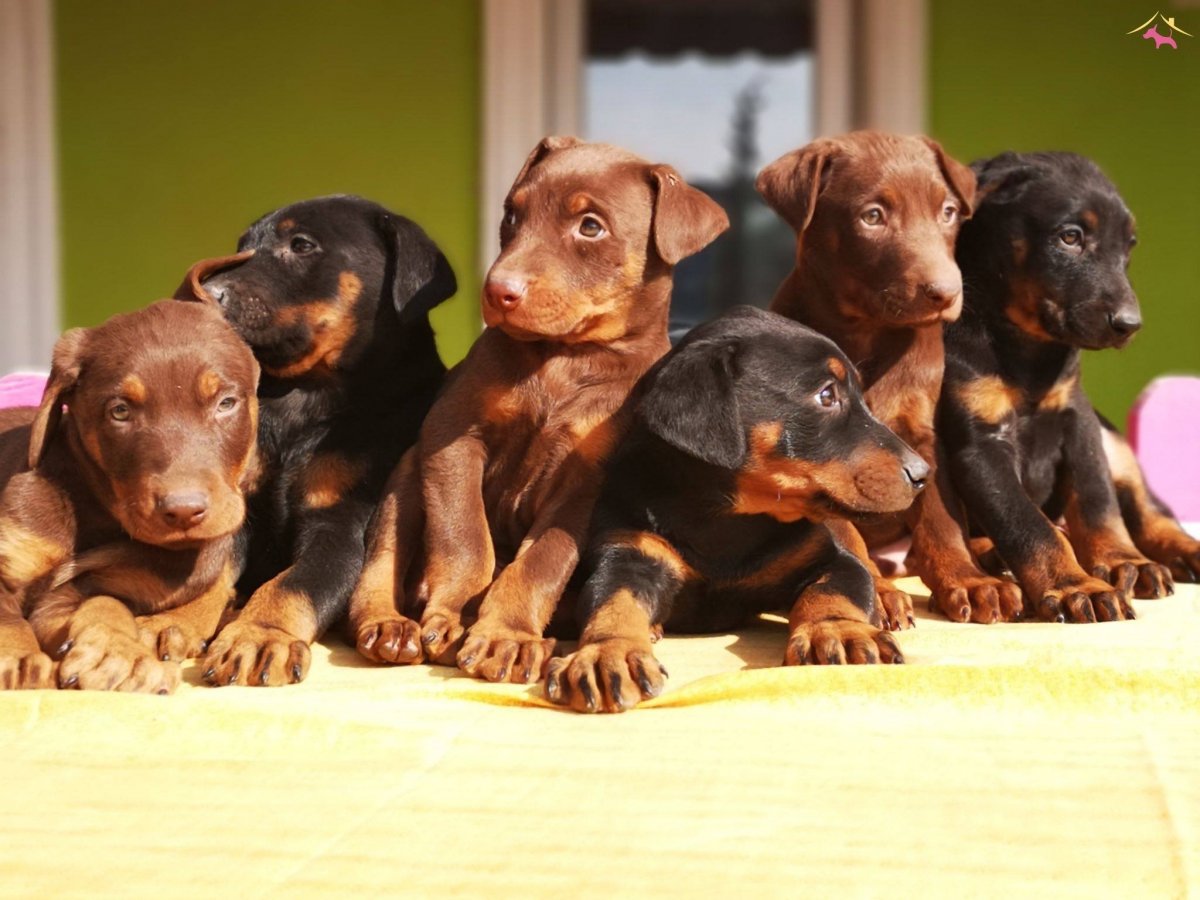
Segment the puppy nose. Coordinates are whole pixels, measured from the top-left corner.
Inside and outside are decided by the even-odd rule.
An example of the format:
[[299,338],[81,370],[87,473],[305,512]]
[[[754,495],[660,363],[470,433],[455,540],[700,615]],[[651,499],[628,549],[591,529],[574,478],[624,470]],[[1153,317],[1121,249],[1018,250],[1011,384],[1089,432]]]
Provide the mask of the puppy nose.
[[503,310],[510,310],[518,306],[524,298],[528,285],[523,281],[517,279],[489,277],[486,282],[484,290],[487,302],[496,309]]
[[1128,337],[1141,328],[1142,323],[1138,312],[1131,310],[1120,310],[1114,313],[1109,313],[1108,320],[1111,329],[1122,337]]
[[928,299],[939,305],[947,305],[955,299],[962,289],[960,280],[945,279],[922,284],[921,289]]
[[929,465],[922,459],[914,454],[912,459],[906,461],[904,468],[904,473],[911,486],[914,491],[920,491],[925,487],[930,471]]
[[197,525],[205,518],[208,508],[208,498],[203,492],[193,491],[191,492],[180,492],[168,494],[158,500],[157,507],[161,516],[170,527],[184,529]]

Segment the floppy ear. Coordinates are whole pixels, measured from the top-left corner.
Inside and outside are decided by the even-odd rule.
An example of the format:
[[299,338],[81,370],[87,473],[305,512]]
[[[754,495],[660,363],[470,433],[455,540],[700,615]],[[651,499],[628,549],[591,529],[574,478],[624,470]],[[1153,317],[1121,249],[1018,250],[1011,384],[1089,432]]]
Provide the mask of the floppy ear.
[[652,235],[657,253],[666,264],[673,265],[704,248],[729,227],[729,219],[723,208],[703,192],[687,184],[676,170],[668,165],[656,165],[649,170],[656,190],[652,224]]
[[730,342],[712,343],[702,341],[680,347],[665,361],[638,407],[638,413],[651,432],[677,448],[703,461],[728,469],[738,469],[746,458],[746,443],[734,388],[735,343]]
[[40,463],[48,440],[60,422],[64,403],[77,383],[81,372],[84,345],[86,341],[87,329],[77,328],[66,331],[58,340],[53,351],[51,371],[42,399],[31,428],[28,462],[31,469],[36,468]]
[[526,178],[530,171],[548,155],[554,151],[576,146],[584,142],[574,136],[546,136],[540,141],[529,154],[514,181],[510,192]]
[[201,285],[203,281],[219,272],[239,265],[252,257],[255,251],[247,250],[228,256],[200,260],[191,267],[185,276],[183,281],[173,294],[173,299],[205,303],[216,306],[216,302]]
[[425,315],[441,302],[454,295],[457,289],[456,277],[449,263],[441,251],[419,226],[402,216],[386,214],[381,225],[392,250],[392,289],[394,306],[402,322],[407,323]]
[[961,204],[961,216],[964,220],[973,214],[977,183],[975,173],[968,167],[952,157],[948,156],[938,142],[922,135],[921,140],[934,152],[940,170],[947,183]]
[[820,139],[784,155],[762,169],[756,178],[756,188],[767,204],[792,226],[798,236],[803,233],[813,218],[818,198],[827,180],[829,165],[838,153],[838,145],[832,139]]
[[1024,193],[1029,183],[1037,173],[1035,167],[1023,162],[1020,156],[1011,152],[1006,152],[995,157],[974,162],[971,167],[977,178],[976,209],[986,198],[990,204],[1010,203],[1019,199]]

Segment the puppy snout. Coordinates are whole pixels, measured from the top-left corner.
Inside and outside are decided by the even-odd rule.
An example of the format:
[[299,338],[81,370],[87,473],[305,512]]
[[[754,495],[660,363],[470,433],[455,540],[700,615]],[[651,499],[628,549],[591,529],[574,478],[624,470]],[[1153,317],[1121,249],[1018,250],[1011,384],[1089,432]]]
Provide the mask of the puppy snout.
[[945,307],[951,304],[960,294],[962,290],[961,278],[941,278],[934,281],[926,282],[921,285],[921,290],[927,298],[939,307]]
[[157,503],[158,512],[169,527],[181,529],[188,529],[201,523],[206,517],[209,507],[209,497],[202,491],[186,491],[170,493],[160,498]]
[[487,280],[484,288],[485,298],[489,305],[498,310],[505,311],[516,308],[524,299],[528,286],[526,282],[516,278],[491,276]]
[[1130,337],[1140,329],[1142,323],[1139,312],[1135,309],[1119,309],[1108,314],[1108,324],[1112,331],[1119,337],[1123,339]]
[[903,468],[906,479],[914,492],[922,490],[925,486],[930,473],[930,467],[922,458],[914,453],[908,453],[904,461]]

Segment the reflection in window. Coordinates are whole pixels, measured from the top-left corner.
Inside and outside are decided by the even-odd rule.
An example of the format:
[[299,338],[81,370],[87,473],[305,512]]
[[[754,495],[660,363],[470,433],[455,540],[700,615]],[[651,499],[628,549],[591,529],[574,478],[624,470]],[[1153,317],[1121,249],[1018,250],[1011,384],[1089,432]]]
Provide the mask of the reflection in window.
[[792,264],[795,240],[790,229],[761,201],[753,187],[756,173],[764,164],[812,139],[814,127],[814,69],[811,4],[790,0],[588,0],[585,88],[585,134],[591,139],[621,145],[653,161],[674,164],[690,183],[711,194],[730,214],[731,230],[702,253],[683,262],[676,270],[671,322],[673,337],[733,305],[747,303],[765,307]]

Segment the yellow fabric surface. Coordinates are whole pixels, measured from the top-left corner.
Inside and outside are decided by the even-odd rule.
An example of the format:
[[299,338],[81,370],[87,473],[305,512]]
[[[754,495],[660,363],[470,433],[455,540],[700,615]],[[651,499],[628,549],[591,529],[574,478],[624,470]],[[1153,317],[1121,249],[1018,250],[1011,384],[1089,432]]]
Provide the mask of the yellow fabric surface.
[[48,692],[0,694],[0,733],[4,761],[0,896],[523,896],[798,896],[834,892],[856,896],[1183,896],[1200,894],[1200,663],[1193,648],[1200,623],[1200,588],[1188,586],[1168,600],[1137,602],[1137,621],[1096,625],[956,625],[922,614],[917,629],[899,635],[908,666],[781,669],[785,625],[770,620],[735,636],[664,639],[657,653],[672,674],[668,692],[652,705],[620,716],[582,716],[544,707],[539,688],[478,683],[442,667],[370,667],[335,638],[317,647],[308,681],[286,689],[203,688],[193,663],[173,698]]

